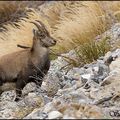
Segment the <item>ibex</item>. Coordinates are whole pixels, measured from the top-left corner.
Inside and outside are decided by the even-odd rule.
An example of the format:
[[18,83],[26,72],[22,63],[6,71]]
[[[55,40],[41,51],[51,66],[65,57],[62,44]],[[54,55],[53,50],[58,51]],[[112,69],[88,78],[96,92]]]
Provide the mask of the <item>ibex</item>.
[[[31,22],[39,29],[37,30],[33,29],[33,35],[34,33],[33,40],[33,44],[31,48],[27,48],[23,50],[9,54],[5,55],[0,58],[0,86],[4,85],[7,82],[12,82],[16,84],[16,96],[15,101],[18,101],[21,96],[22,92],[22,90],[27,83],[32,81],[33,82],[34,82],[40,86],[41,86],[42,82],[43,81],[39,81],[34,78],[35,74],[37,77],[35,78],[40,78],[42,79],[49,69],[50,65],[49,52],[49,47],[53,46],[56,44],[56,40],[50,36],[50,35],[45,26],[41,21],[36,21],[38,22]],[[22,47],[20,46],[18,45],[18,47]]]

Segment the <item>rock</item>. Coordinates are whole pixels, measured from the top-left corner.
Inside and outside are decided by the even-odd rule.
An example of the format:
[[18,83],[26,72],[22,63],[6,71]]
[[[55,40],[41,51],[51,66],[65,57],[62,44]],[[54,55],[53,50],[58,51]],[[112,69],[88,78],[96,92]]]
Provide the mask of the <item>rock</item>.
[[91,75],[92,74],[83,74],[85,75],[81,75],[81,79],[82,83],[86,83],[89,79],[90,81]]
[[116,49],[116,50],[112,52],[112,56],[115,57],[116,56],[120,57],[120,49]]
[[94,67],[92,70],[91,77],[91,79],[98,83],[102,82],[108,75],[109,74],[109,70],[108,66],[107,66],[103,64],[99,64],[98,62],[98,67]]
[[9,119],[14,118],[15,114],[15,110],[16,112],[19,108],[16,102],[12,101],[5,101],[7,100],[0,102],[0,117],[2,117],[4,119]]
[[11,109],[7,109],[3,112],[2,117],[3,119],[7,119],[11,118],[14,113],[13,112]]
[[[68,64],[62,57],[59,57],[55,60],[51,61],[51,65],[49,71],[48,72],[48,76],[50,74],[51,75],[57,73],[60,69]],[[61,72],[66,72],[64,70]]]
[[109,51],[105,54],[104,58],[104,62],[108,60],[107,59],[113,54],[111,53],[113,52]]
[[14,83],[4,83],[0,88],[0,92],[8,91],[13,90],[15,90],[16,86],[16,84]]
[[47,91],[47,95],[51,97],[55,95],[57,92],[59,88],[60,90],[60,82],[58,77],[54,74],[55,75],[48,76],[46,80],[46,84],[45,89]]
[[71,101],[75,103],[87,103],[87,104],[91,102],[91,100],[81,91],[79,91],[79,88],[78,90],[70,92],[69,94],[71,97]]
[[67,81],[66,84],[64,81],[64,85],[63,89],[66,89],[71,87],[73,85],[71,83]]
[[91,65],[91,66],[85,70],[89,69],[88,70],[88,72],[90,73],[81,75],[81,80],[84,85],[86,82],[86,86],[87,85],[92,82],[93,84],[92,80],[93,81],[99,84],[101,82],[109,75],[109,67],[105,65],[102,63],[96,62],[98,63],[92,64]]
[[40,107],[44,105],[43,97],[42,96],[38,96],[34,93],[29,93],[28,96],[25,97],[24,101],[27,106],[31,106],[34,107],[37,106],[35,107],[39,106]]
[[57,119],[60,118],[58,119],[62,118],[63,115],[61,115],[63,114],[58,111],[53,111],[48,114],[48,119]]
[[105,81],[103,81],[102,85],[104,86],[100,87],[98,87],[100,88],[96,91],[91,90],[90,92],[90,96],[95,99],[98,98],[96,99],[100,99],[104,97],[109,96],[113,94],[118,94],[120,89],[119,84],[120,86],[120,72],[115,73],[117,74],[112,74],[105,79]]
[[84,113],[86,117],[92,119],[96,119],[101,118],[101,119],[105,118],[104,111],[103,113],[102,109],[96,106],[86,106]]
[[112,70],[109,74],[109,76],[104,79],[102,83],[101,81],[101,85],[107,85],[113,83],[114,83],[119,80],[120,74],[120,69],[116,67],[116,69]]
[[49,116],[45,113],[41,111],[41,108],[37,108],[39,109],[35,109],[31,112],[33,113],[31,113],[22,119],[44,119],[48,117]]
[[103,109],[105,113],[108,117],[108,118],[113,119],[120,119],[120,108],[116,106],[111,106],[113,107],[103,108]]
[[74,67],[69,71],[68,72],[66,76],[69,78],[76,79],[77,80],[78,79],[79,80],[80,79],[80,75],[83,74],[84,74],[84,68],[80,68]]
[[112,28],[108,30],[101,35],[101,38],[105,38],[109,37],[109,38],[108,42],[113,49],[113,51],[116,47],[119,48],[119,44],[120,34],[120,23],[116,23],[111,27]]
[[104,115],[101,109],[101,108],[98,107],[94,105],[84,104],[80,103],[82,104],[76,103],[68,103],[70,104],[66,103],[65,104],[61,104],[61,106],[59,106],[58,110],[63,114],[63,118],[67,118],[67,117],[79,119],[88,118],[95,118],[93,119],[98,118],[104,118]]
[[120,70],[120,58],[117,58],[116,60],[111,63],[109,67],[110,67],[110,71],[115,70],[117,68],[118,69],[119,68]]
[[13,90],[11,91],[6,91],[1,94],[0,100],[2,101],[6,100],[7,101],[13,101],[16,95],[15,91]]
[[48,96],[43,94],[43,96],[42,96],[44,100],[44,104],[46,104],[52,101],[54,99]]
[[43,112],[45,113],[48,113],[53,110],[55,110],[54,104],[52,102],[50,102],[48,103],[44,106]]
[[36,84],[33,82],[28,83],[24,88],[23,87],[22,94],[25,95],[36,90]]
[[65,115],[64,114],[63,119],[77,119],[75,117],[71,117],[67,115]]

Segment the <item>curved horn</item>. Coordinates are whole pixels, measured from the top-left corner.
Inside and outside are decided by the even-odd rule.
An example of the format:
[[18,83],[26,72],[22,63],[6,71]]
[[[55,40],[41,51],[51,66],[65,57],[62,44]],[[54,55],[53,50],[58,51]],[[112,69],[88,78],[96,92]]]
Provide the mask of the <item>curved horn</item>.
[[38,20],[34,20],[37,21],[39,23],[41,23],[39,24],[43,27],[42,28],[46,29],[45,25],[40,21]]
[[41,30],[40,27],[41,26],[37,23],[33,22],[30,23],[33,23],[35,25],[37,25],[35,26],[39,29],[37,30]]

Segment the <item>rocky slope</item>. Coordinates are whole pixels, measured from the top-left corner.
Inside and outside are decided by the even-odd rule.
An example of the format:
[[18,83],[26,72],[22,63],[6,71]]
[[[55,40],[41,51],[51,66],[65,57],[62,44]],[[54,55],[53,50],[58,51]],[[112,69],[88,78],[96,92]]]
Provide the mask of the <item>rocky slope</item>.
[[[105,56],[102,56],[96,61],[90,64],[87,64],[82,67],[74,67],[68,71],[65,69],[60,69],[69,64],[61,57],[59,57],[55,60],[51,61],[51,66],[47,76],[46,76],[40,89],[36,84],[32,83],[27,84],[23,91],[23,96],[19,102],[14,102],[15,93],[14,90],[8,91],[3,92],[0,98],[0,118],[3,119],[21,118],[26,119],[45,119],[50,118],[48,119],[60,118],[64,119],[87,118],[120,118],[120,80],[120,49],[116,49],[111,52],[110,50]],[[98,39],[107,35],[110,36],[110,41],[111,45],[115,45],[120,39],[120,23],[117,23],[102,35],[97,37]],[[76,56],[74,50],[69,51],[71,52],[63,55],[69,56],[75,58]],[[110,63],[110,56],[111,56],[115,59]],[[108,65],[105,61],[107,61]]]

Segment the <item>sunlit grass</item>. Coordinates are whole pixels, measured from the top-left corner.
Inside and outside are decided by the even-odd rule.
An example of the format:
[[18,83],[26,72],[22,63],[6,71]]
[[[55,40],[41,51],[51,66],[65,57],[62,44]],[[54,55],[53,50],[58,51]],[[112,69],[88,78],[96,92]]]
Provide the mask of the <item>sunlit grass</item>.
[[[54,54],[51,53],[51,58],[54,60],[59,53],[67,52],[72,49],[75,49],[76,53],[78,56],[78,60],[72,60],[69,57],[61,56],[70,64],[68,65],[77,66],[92,62],[93,61],[98,59],[99,57],[104,55],[110,48],[109,44],[106,42],[108,38],[107,37],[104,39],[98,42],[93,40],[96,36],[101,34],[111,25],[107,24],[112,22],[108,22],[109,18],[107,18],[107,14],[109,14],[109,10],[111,12],[110,10],[117,11],[119,9],[118,5],[119,7],[118,1],[116,4],[108,2],[108,6],[106,2],[103,3],[99,1],[99,2],[92,1],[87,1],[81,2],[79,1],[75,3],[69,2],[64,2],[64,4],[61,2],[56,3],[52,4],[48,7],[49,5],[43,8],[44,13],[49,19],[48,18],[48,22],[51,27],[51,32],[53,36],[57,39],[57,45],[51,49],[54,51]],[[116,5],[117,4],[118,4],[116,10],[114,9]],[[57,54],[56,56],[54,55]]]
[[77,2],[69,1],[63,1],[55,2],[53,1],[52,3],[44,5],[41,7],[41,11],[45,14],[43,16],[45,17],[49,24],[51,29],[50,30],[54,38],[55,37],[57,40],[57,44],[53,49],[55,52],[60,53],[67,52],[77,46],[81,43],[82,44],[83,43],[91,40],[98,35],[102,34],[107,28],[111,26],[111,22],[113,18],[108,18],[112,16],[108,16],[119,10],[120,2],[100,1],[75,1]]
[[[4,32],[0,34],[0,41],[1,55],[18,50],[16,46],[18,43],[23,45],[30,46],[31,46],[32,42],[32,27],[36,27],[28,22],[36,20],[40,19],[47,27],[53,37],[56,38],[57,42],[56,46],[55,46],[51,49],[56,53],[63,53],[75,48],[89,41],[93,40],[96,36],[101,34],[107,29],[106,24],[108,21],[108,19],[106,19],[106,14],[110,11],[112,10],[115,15],[118,16],[118,12],[116,11],[119,11],[120,2],[113,2],[103,1],[105,2],[99,1],[56,1],[58,2],[53,1],[48,4],[47,3],[39,7],[40,9],[36,10],[35,12],[29,13],[27,15],[29,19],[24,18],[17,23],[20,27],[20,29],[14,28],[14,26],[10,25],[5,25],[5,27],[9,30],[6,32]],[[6,9],[7,12],[9,10],[10,14],[13,11],[11,10],[16,11],[18,5],[16,3],[14,8],[8,7]],[[20,8],[24,11],[25,7],[26,6],[24,6]],[[6,13],[6,17],[7,15],[9,13]],[[9,45],[8,43],[9,40]]]

